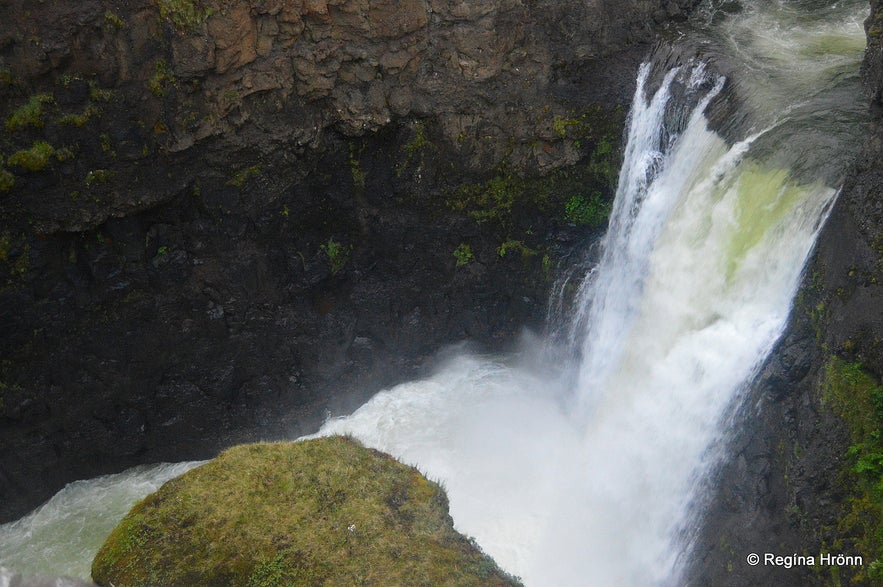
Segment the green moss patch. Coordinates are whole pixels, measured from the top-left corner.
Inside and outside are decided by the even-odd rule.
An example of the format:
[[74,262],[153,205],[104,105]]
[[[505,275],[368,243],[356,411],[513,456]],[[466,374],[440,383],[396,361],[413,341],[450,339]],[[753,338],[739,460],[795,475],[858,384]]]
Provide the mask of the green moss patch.
[[166,95],[169,87],[177,81],[172,71],[164,60],[160,59],[154,64],[154,73],[148,81],[148,87],[152,94],[158,97],[162,97]]
[[239,170],[226,182],[226,185],[235,187],[242,189],[248,180],[261,174],[261,165],[253,165],[253,166]]
[[195,28],[207,20],[212,13],[211,9],[203,6],[203,4],[197,0],[157,0],[158,5],[161,17],[168,21],[180,30],[187,31]]
[[332,276],[338,274],[345,266],[352,251],[352,247],[335,241],[332,236],[327,243],[320,246],[320,250],[327,256],[331,269]]
[[9,118],[6,123],[7,130],[12,132],[23,128],[30,127],[42,128],[44,125],[45,106],[54,104],[55,100],[51,95],[45,94],[40,94],[29,97],[28,102],[16,109]]
[[609,217],[610,203],[599,190],[598,176],[590,166],[577,165],[569,168],[557,169],[545,177],[523,178],[503,166],[497,175],[482,183],[464,183],[455,188],[446,199],[447,206],[455,211],[464,213],[480,224],[489,224],[498,228],[506,235],[511,235],[518,217],[539,214],[561,221],[593,226],[602,226]]
[[7,160],[7,164],[11,166],[16,166],[29,171],[39,171],[45,168],[51,158],[56,152],[53,146],[43,141],[36,141],[30,149],[18,151],[12,154]]
[[1,167],[0,168],[0,192],[6,192],[10,191],[13,187],[15,183],[15,179],[13,175],[7,170]]
[[63,115],[58,118],[58,123],[62,125],[76,127],[82,127],[92,118],[98,115],[99,111],[93,106],[89,106],[80,114],[76,114],[72,113]]
[[565,219],[568,221],[577,225],[596,226],[600,226],[607,222],[612,207],[611,202],[602,198],[600,192],[595,192],[587,197],[582,194],[577,194],[571,197],[565,204]]
[[108,9],[104,14],[104,22],[106,27],[113,29],[122,29],[127,26],[124,20],[121,18],[114,12]]
[[453,255],[456,260],[456,267],[462,267],[467,265],[475,259],[470,245],[465,243],[460,243],[453,252]]
[[866,579],[883,580],[883,387],[858,363],[849,363],[833,356],[826,364],[823,386],[825,402],[846,422],[852,440],[847,455],[847,466],[843,473],[843,488],[849,495],[846,501],[837,534],[844,537],[842,544],[829,545],[838,552],[851,552],[862,556],[867,563],[853,579],[856,583]]
[[165,484],[161,489],[134,506],[104,544],[93,562],[92,575],[97,584],[121,587],[152,586],[240,586],[244,587],[388,585],[407,586],[471,586],[518,585],[517,581],[505,575],[467,539],[453,530],[443,490],[416,471],[377,451],[366,449],[351,439],[335,437],[296,443],[257,444],[232,448],[213,461]]

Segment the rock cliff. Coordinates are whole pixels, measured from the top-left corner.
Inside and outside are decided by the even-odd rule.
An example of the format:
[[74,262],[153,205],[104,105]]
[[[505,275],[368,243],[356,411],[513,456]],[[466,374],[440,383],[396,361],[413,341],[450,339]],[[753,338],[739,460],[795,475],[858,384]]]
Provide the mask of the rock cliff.
[[134,0],[123,2],[36,3],[13,0],[0,4],[0,155],[0,516],[1,521],[17,516],[69,481],[148,461],[209,457],[232,442],[297,434],[314,429],[327,413],[348,410],[383,384],[415,374],[441,345],[465,340],[497,349],[543,318],[550,271],[582,236],[573,223],[593,223],[609,194],[619,136],[643,45],[668,21],[681,19],[695,1],[371,1]]

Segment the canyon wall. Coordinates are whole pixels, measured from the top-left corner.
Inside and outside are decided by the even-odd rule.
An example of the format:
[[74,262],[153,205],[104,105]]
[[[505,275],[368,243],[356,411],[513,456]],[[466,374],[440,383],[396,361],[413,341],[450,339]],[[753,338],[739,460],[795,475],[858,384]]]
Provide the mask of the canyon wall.
[[373,1],[361,0],[247,1],[151,0],[39,3],[11,0],[0,5],[0,154],[0,521],[15,518],[69,481],[148,462],[209,457],[234,442],[298,435],[314,429],[328,414],[349,411],[381,386],[422,373],[441,346],[466,340],[492,350],[512,345],[523,326],[541,326],[553,269],[582,240],[598,234],[614,180],[620,137],[639,59],[664,24],[683,19],[695,1]]

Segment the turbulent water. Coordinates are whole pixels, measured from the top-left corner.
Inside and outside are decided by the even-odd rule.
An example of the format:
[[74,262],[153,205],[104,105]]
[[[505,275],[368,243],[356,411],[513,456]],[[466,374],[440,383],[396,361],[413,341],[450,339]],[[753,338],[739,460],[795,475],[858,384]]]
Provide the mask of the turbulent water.
[[[864,44],[862,25],[867,3],[758,2],[730,15],[708,6],[695,34],[713,64],[694,57],[665,72],[649,62],[640,68],[616,200],[600,258],[582,282],[561,343],[530,342],[523,355],[502,357],[456,355],[432,377],[381,392],[350,417],[327,422],[319,434],[349,433],[416,466],[446,486],[456,527],[471,536],[507,570],[522,577],[527,587],[644,586],[674,583],[689,546],[683,541],[696,489],[716,458],[712,449],[725,432],[725,420],[784,327],[800,273],[861,133],[862,109],[857,71]],[[112,485],[132,486],[142,473],[90,482],[67,489],[89,503],[48,507],[0,530],[0,564],[34,572],[86,575],[89,557],[130,501],[144,494],[175,471],[158,469],[149,484],[129,493],[112,512],[101,500]],[[710,111],[739,113],[728,118],[709,123]],[[58,535],[62,547],[40,537],[41,530]],[[737,108],[720,107],[735,99]]]
[[134,503],[157,489],[165,482],[184,473],[198,463],[193,462],[140,467],[118,474],[71,483],[45,504],[24,518],[0,527],[0,587],[12,572],[1,567],[13,568],[24,575],[63,575],[86,579],[90,577],[92,559],[104,540]]

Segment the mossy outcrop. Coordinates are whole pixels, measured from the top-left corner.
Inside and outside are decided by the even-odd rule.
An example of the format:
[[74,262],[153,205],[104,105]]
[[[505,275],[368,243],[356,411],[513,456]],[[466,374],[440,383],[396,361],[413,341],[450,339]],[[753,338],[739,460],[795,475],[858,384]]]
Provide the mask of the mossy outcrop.
[[503,572],[471,542],[453,529],[446,496],[440,485],[428,480],[415,469],[342,436],[300,442],[244,445],[226,451],[216,459],[168,483],[134,506],[101,548],[93,564],[93,578],[98,584],[130,587],[154,585],[268,587],[278,585],[418,585],[499,586],[520,584]]

